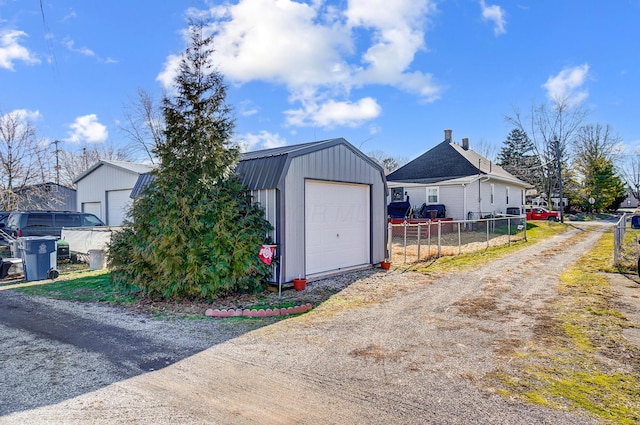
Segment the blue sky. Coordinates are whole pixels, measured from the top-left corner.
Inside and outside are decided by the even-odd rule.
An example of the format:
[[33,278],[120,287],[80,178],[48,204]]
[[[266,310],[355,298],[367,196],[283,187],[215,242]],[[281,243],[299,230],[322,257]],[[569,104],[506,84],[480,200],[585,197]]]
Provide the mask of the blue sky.
[[412,159],[443,140],[443,129],[452,128],[455,141],[468,136],[471,146],[482,153],[497,152],[511,128],[503,119],[518,107],[523,112],[558,95],[570,96],[590,111],[586,123],[610,124],[631,153],[640,145],[640,125],[638,102],[640,98],[640,0],[522,0],[518,1],[478,0],[307,0],[161,1],[151,0],[0,0],[0,115],[18,110],[35,125],[39,136],[46,141],[61,140],[68,151],[90,143],[130,144],[121,128],[125,110],[141,87],[159,98],[175,74],[177,58],[185,46],[187,17],[200,14],[213,17],[211,29],[216,32],[216,61],[229,87],[228,97],[236,116],[236,140],[250,150],[338,137],[343,137],[365,152],[381,151],[398,158]]

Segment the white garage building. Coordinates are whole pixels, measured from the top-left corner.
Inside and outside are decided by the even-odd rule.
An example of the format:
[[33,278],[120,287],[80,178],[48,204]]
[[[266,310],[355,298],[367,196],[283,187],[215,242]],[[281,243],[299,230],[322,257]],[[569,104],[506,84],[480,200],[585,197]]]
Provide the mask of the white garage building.
[[386,203],[387,187],[383,168],[342,138],[322,141],[245,153],[241,155],[237,170],[243,182],[251,191],[254,202],[259,202],[265,210],[267,218],[274,227],[272,237],[278,246],[276,253],[281,260],[275,278],[280,283],[288,282],[297,277],[317,278],[324,275],[360,267],[375,265],[385,259],[386,242]]
[[153,169],[151,165],[111,160],[102,160],[91,167],[74,180],[77,190],[77,211],[92,213],[99,217],[109,226],[118,226],[122,224],[132,200],[130,194],[140,174],[147,173]]

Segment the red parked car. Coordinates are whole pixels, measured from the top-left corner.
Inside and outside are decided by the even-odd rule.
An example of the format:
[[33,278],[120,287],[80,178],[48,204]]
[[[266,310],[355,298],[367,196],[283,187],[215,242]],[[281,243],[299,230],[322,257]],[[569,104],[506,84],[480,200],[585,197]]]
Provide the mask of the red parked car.
[[535,207],[531,208],[526,208],[526,220],[541,220],[558,221],[560,217],[558,211],[550,211],[545,208],[541,207]]

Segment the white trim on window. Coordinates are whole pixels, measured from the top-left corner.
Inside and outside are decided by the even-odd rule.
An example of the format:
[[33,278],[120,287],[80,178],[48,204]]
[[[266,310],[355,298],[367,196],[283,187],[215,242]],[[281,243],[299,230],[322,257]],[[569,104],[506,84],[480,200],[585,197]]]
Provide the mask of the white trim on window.
[[427,187],[426,190],[426,198],[427,204],[435,204],[439,203],[439,187]]

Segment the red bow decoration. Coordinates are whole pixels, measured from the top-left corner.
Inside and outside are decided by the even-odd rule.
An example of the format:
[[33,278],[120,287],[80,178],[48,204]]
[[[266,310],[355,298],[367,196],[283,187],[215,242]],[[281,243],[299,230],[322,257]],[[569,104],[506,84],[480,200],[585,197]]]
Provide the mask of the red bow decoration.
[[269,266],[272,262],[274,257],[275,249],[277,245],[261,245],[260,250],[258,255],[261,261]]

